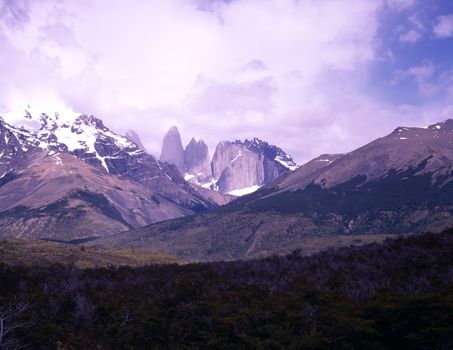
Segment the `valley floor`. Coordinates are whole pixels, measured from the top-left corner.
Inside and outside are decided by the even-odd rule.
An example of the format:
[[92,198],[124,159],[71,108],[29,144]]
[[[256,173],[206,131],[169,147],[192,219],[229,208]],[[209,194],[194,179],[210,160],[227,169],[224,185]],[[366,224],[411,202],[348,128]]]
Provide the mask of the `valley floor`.
[[48,266],[54,264],[72,265],[78,268],[89,268],[113,266],[140,266],[154,264],[186,263],[187,261],[176,257],[172,255],[149,250],[140,250],[125,248],[112,249],[87,247],[83,245],[71,244],[41,240],[9,238],[2,238],[0,241],[0,263],[11,265],[19,265],[34,266],[41,265]]

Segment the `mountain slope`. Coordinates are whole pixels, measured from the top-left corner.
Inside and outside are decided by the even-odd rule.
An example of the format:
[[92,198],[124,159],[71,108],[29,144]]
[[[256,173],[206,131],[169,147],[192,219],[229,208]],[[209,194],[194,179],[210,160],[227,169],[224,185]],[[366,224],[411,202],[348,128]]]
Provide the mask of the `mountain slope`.
[[63,117],[57,114],[53,117],[43,114],[38,116],[28,113],[27,116],[37,127],[28,131],[23,129],[9,127],[14,133],[24,136],[23,144],[30,148],[34,146],[51,152],[58,151],[65,152],[74,155],[88,163],[118,177],[134,181],[194,212],[202,211],[217,206],[212,201],[204,198],[187,183],[175,166],[164,162],[160,162],[151,155],[141,150],[138,145],[126,138],[113,132],[105,126],[101,120],[93,116],[84,115]]
[[323,156],[312,161],[252,194],[241,198],[226,206],[205,214],[169,221],[135,230],[99,243],[117,246],[147,246],[173,253],[183,257],[205,260],[241,258],[275,252],[297,246],[300,241],[311,236],[318,236],[397,233],[428,231],[439,231],[453,225],[453,121],[449,120],[426,128],[399,128],[390,134],[346,155]]
[[25,120],[16,121],[16,125],[10,125],[0,118],[0,222],[2,235],[45,237],[65,237],[69,239],[110,234],[158,221],[195,213],[216,207],[214,200],[205,197],[185,181],[175,166],[157,161],[154,157],[142,151],[134,142],[111,131],[98,119],[92,116],[60,116],[50,117],[44,114],[38,116],[26,113]]
[[448,120],[425,128],[414,128],[400,127],[394,130],[390,135],[376,140],[356,150],[341,157],[337,157],[318,173],[314,172],[309,174],[303,172],[299,172],[288,179],[276,182],[276,186],[285,190],[303,189],[307,185],[312,182],[326,188],[332,187],[345,182],[358,175],[365,175],[368,182],[384,176],[392,169],[399,172],[411,167],[416,167],[422,160],[427,159],[427,163],[420,171],[419,175],[450,166],[453,158],[453,120]]
[[65,240],[111,234],[170,218],[191,214],[192,212],[132,181],[118,178],[92,166],[73,156],[65,153],[56,153],[49,156],[46,151],[35,150],[10,172],[0,186],[0,236],[56,238]]

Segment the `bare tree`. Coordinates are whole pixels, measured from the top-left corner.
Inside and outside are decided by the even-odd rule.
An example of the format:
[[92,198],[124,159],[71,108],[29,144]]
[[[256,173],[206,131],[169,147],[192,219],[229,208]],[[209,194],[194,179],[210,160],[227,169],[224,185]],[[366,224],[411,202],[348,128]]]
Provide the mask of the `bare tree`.
[[27,345],[23,344],[15,338],[15,334],[17,330],[29,327],[32,324],[29,322],[21,321],[18,317],[32,306],[28,303],[23,301],[14,304],[0,305],[0,350],[8,350],[13,349],[17,350],[25,348]]

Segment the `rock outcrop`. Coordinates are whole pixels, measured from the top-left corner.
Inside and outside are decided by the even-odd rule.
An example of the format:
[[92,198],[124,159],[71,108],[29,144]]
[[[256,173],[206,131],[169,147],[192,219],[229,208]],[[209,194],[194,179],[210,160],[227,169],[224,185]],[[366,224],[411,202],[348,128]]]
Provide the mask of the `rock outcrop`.
[[236,196],[249,193],[270,182],[289,171],[298,168],[291,157],[278,147],[267,143],[257,138],[250,140],[230,142],[226,141],[220,142],[217,147],[211,162],[210,163],[208,146],[202,140],[196,141],[193,137],[184,150],[182,148],[180,135],[176,127],[172,127],[165,136],[163,142],[161,160],[176,165],[187,181],[195,185],[213,189],[225,193],[229,193]]
[[237,141],[233,142],[225,141],[219,143],[214,154],[211,165],[212,171],[218,190],[224,193],[239,189],[257,187],[264,185],[274,180],[283,174],[297,167],[290,156],[277,147],[269,144],[255,137],[253,140]]
[[184,150],[182,144],[181,138],[177,127],[173,125],[165,135],[163,140],[160,158],[161,161],[176,165],[181,174],[185,174],[185,169]]
[[212,176],[211,174],[210,159],[208,147],[203,140],[196,141],[193,137],[184,150],[185,166],[186,173],[196,176],[199,182],[204,182],[209,181]]

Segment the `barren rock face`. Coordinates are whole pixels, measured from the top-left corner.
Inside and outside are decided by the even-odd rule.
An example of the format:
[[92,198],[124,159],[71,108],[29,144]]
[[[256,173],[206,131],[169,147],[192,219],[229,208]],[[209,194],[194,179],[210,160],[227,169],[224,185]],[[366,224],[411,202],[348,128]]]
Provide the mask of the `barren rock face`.
[[211,165],[214,178],[220,192],[228,192],[233,190],[255,186],[261,186],[274,180],[281,175],[296,167],[296,165],[289,156],[280,149],[256,138],[252,140],[230,142],[226,141],[219,143],[214,154]]
[[192,174],[196,175],[201,174],[207,178],[211,176],[210,160],[208,147],[203,140],[196,141],[193,137],[184,151],[185,165],[186,172]]
[[173,126],[169,130],[164,137],[161,151],[160,160],[175,165],[181,173],[185,173],[184,149],[183,148],[180,135],[177,127]]
[[264,175],[263,156],[248,149],[242,145],[229,142],[222,142],[217,147],[212,162],[213,175],[216,180],[220,192],[227,192],[236,189],[249,187],[262,184],[264,180]]

